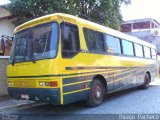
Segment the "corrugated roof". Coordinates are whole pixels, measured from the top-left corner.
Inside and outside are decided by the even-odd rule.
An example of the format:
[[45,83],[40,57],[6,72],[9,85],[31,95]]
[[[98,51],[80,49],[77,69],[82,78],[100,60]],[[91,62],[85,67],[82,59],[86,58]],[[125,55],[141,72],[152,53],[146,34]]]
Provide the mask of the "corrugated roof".
[[123,21],[122,25],[123,24],[135,23],[139,22],[152,21],[153,21],[159,25],[160,27],[160,23],[156,20],[151,18],[145,18],[143,19],[139,19],[133,20]]
[[0,20],[4,19],[8,19],[13,18],[13,14],[12,16],[8,10],[5,5],[0,5],[0,8],[4,9],[3,8],[9,12],[9,15],[2,16],[1,15]]

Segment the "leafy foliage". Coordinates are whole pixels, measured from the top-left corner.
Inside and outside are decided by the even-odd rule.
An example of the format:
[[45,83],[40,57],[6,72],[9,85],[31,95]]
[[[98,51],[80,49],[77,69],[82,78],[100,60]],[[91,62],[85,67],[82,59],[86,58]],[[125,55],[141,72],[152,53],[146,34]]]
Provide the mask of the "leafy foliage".
[[110,27],[115,29],[119,29],[119,26],[122,20],[122,17],[120,13],[120,6],[123,4],[121,3],[130,4],[130,0],[9,0],[12,2],[8,6],[9,11],[18,19],[15,21],[15,25],[18,25],[29,20],[45,15],[59,12],[66,13],[74,15],[78,15],[79,17],[83,18],[102,24]]

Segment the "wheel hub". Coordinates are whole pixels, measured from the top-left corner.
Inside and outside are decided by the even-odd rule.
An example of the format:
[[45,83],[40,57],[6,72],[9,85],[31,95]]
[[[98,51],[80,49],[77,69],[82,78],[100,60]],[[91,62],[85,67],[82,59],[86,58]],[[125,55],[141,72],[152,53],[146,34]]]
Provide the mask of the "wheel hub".
[[96,94],[96,98],[100,98],[101,94],[100,91],[97,91]]
[[95,93],[94,91],[95,97],[95,99],[99,100],[101,98],[102,94],[101,92],[102,92],[100,87],[97,85],[95,88]]

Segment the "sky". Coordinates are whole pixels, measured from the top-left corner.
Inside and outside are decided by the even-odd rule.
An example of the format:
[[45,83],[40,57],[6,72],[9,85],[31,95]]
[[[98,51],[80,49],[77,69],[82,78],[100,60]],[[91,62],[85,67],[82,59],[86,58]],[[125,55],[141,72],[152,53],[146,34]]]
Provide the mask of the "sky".
[[160,0],[131,0],[131,4],[127,6],[123,5],[121,8],[121,13],[123,17],[123,20],[130,20],[139,19],[148,18],[152,18],[160,22]]
[[[127,5],[123,5],[121,8],[121,13],[123,17],[123,20],[130,20],[139,19],[148,18],[152,18],[160,22],[160,0],[131,0],[131,4],[126,6]],[[0,5],[4,4],[9,3],[9,0],[0,0]]]
[[1,5],[9,3],[9,0],[0,0],[0,5]]

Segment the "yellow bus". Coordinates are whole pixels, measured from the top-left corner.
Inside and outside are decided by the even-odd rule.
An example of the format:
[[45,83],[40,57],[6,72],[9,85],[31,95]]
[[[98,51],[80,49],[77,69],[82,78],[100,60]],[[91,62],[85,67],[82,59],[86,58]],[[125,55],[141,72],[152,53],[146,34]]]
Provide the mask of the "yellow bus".
[[[157,55],[158,63],[158,71],[159,69],[158,74],[160,74],[160,55]],[[158,75],[158,77],[159,77],[159,76]]]
[[156,47],[151,44],[101,25],[67,14],[57,13],[38,18],[25,23],[15,29],[15,34],[9,62],[7,69],[8,89],[10,96],[16,99],[26,99],[34,101],[38,101],[58,105],[63,105],[78,101],[87,101],[88,105],[93,107],[100,105],[103,101],[104,94],[108,94],[130,88],[139,86],[144,89],[148,88],[150,82],[155,79],[157,67],[157,62]]

